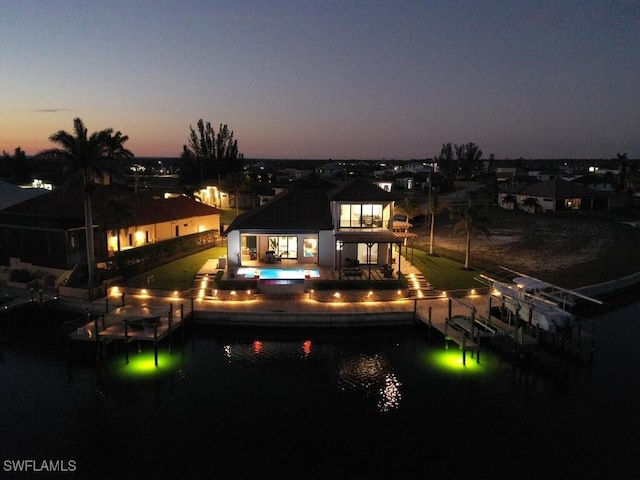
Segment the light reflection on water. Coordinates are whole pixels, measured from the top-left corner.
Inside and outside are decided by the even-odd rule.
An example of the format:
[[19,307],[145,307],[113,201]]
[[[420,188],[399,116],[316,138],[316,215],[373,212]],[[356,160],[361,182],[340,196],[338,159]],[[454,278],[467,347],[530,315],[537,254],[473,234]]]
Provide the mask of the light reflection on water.
[[[620,350],[620,325],[605,329],[593,369],[551,356],[530,363],[483,350],[479,369],[469,356],[462,376],[441,368],[432,359],[445,350],[442,338],[428,338],[423,329],[412,329],[323,332],[318,330],[285,332],[196,328],[170,355],[165,343],[159,349],[171,361],[158,370],[148,366],[154,352],[148,345],[130,352],[130,365],[125,365],[122,346],[110,349],[107,359],[95,363],[93,348],[65,359],[62,344],[50,341],[57,329],[4,331],[0,351],[0,459],[24,457],[77,459],[83,478],[116,478],[122,467],[112,458],[126,459],[127,472],[145,478],[160,473],[199,479],[204,468],[217,477],[232,471],[237,478],[272,478],[275,470],[281,478],[343,478],[422,478],[425,471],[445,472],[456,464],[456,474],[477,474],[481,465],[484,478],[508,469],[518,470],[523,478],[569,476],[587,478],[594,472],[621,473],[621,466],[637,460],[629,454],[640,446],[635,433],[640,427],[639,412],[625,407],[626,399],[638,395],[638,380],[624,374],[620,366],[631,364],[639,349]],[[125,375],[139,358],[147,358],[147,373],[140,376]],[[545,458],[550,450],[560,462],[559,470],[548,469],[545,462],[532,463],[530,459]],[[136,449],[138,444],[171,445],[172,456],[162,449]],[[498,450],[503,460],[499,468],[483,462]],[[454,362],[462,358],[459,349],[449,349]],[[601,459],[585,454],[595,449],[604,453]],[[464,451],[467,462],[461,466],[459,452]],[[483,438],[460,435],[471,430]]]
[[392,370],[385,356],[379,355],[370,356],[362,354],[358,354],[343,360],[339,365],[340,387],[344,390],[350,390],[363,393],[367,397],[373,395],[377,396],[377,407],[380,412],[385,412],[399,407],[401,396],[401,384]]

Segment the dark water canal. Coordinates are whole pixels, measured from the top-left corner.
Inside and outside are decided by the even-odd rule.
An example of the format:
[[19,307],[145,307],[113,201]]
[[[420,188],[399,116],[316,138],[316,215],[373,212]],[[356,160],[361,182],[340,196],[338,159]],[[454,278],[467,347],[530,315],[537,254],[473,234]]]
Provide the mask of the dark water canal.
[[480,365],[472,361],[462,368],[458,349],[445,350],[443,338],[420,327],[389,330],[231,330],[194,326],[186,329],[183,342],[177,337],[171,354],[166,343],[161,346],[157,369],[150,346],[130,344],[130,364],[126,364],[122,345],[108,350],[108,357],[97,363],[90,348],[75,348],[68,357],[60,340],[60,322],[51,315],[36,323],[2,322],[0,333],[0,478],[62,478],[113,479],[124,478],[301,479],[533,478],[640,479],[640,304],[636,304],[599,316],[595,358],[592,366],[549,352],[525,361],[496,349],[483,349]]

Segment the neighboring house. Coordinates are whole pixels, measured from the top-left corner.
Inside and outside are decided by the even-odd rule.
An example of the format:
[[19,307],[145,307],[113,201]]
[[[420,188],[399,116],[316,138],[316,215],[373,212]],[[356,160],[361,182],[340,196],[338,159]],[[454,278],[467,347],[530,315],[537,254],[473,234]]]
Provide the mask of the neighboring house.
[[[119,234],[121,250],[209,230],[220,230],[220,211],[183,196],[166,199],[144,193],[136,193],[124,187],[112,184],[108,186],[94,184],[93,201],[96,258],[101,261],[116,253]],[[14,257],[38,266],[67,269],[86,261],[86,245],[82,191],[79,185],[74,188],[60,188],[46,194],[20,203],[0,211],[0,264],[8,264],[10,258]],[[126,196],[125,202],[130,203],[130,216],[123,216],[117,220],[113,213],[105,210],[108,198],[113,196],[120,197]]]
[[212,230],[220,232],[220,209],[208,206],[184,196],[169,198],[164,198],[135,195],[127,195],[132,207],[132,217],[122,219],[121,228],[111,222],[103,215],[98,217],[106,236],[108,245],[108,257],[117,253],[119,236],[120,251],[162,241]]
[[589,174],[591,175],[586,175],[575,178],[572,182],[581,184],[593,190],[604,192],[614,192],[615,190],[614,186],[610,178],[608,178],[603,175],[599,175]]
[[498,194],[498,205],[504,208],[512,209],[514,205],[504,199],[511,195],[516,199],[515,207],[522,209],[525,199],[532,198],[537,201],[537,211],[546,212],[564,210],[609,210],[609,195],[586,187],[580,184],[559,179],[555,179],[539,183],[510,192],[503,192]]
[[402,244],[405,237],[403,232],[394,233],[392,226],[393,208],[393,196],[370,181],[362,178],[356,178],[342,184],[320,185],[314,188],[293,185],[291,189],[279,194],[268,203],[236,218],[224,233],[227,238],[228,262],[231,267],[238,267],[245,261],[264,259],[266,251],[273,251],[278,259],[291,259],[299,263],[338,268],[356,260],[361,264],[373,264],[382,265],[390,262],[392,257],[392,246]]
[[46,193],[50,191],[43,188],[23,188],[13,184],[5,182],[0,180],[0,210],[4,209],[27,200]]

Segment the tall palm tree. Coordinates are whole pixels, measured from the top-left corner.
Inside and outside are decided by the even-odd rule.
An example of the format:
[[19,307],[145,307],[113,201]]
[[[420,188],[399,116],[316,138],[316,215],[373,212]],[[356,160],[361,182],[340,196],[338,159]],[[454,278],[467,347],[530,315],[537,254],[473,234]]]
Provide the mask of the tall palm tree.
[[620,172],[618,185],[617,190],[622,192],[625,188],[626,184],[626,173],[628,161],[627,153],[616,153],[617,159],[620,163]]
[[434,231],[435,219],[438,214],[447,211],[451,211],[451,205],[447,202],[440,202],[436,191],[431,191],[428,207],[430,218],[430,236],[429,251],[429,255],[434,255]]
[[127,152],[123,145],[129,138],[120,134],[115,137],[111,128],[95,132],[89,135],[81,118],[75,118],[73,133],[61,130],[51,135],[48,139],[59,147],[45,150],[39,154],[63,160],[67,163],[66,172],[66,182],[69,183],[78,177],[82,179],[87,256],[88,282],[89,286],[95,285],[95,256],[92,201],[92,189],[96,176],[102,173],[106,160],[119,158]]
[[473,202],[469,202],[466,208],[458,210],[454,216],[459,220],[454,226],[453,234],[455,234],[461,231],[466,231],[466,237],[465,258],[464,269],[470,269],[470,264],[471,238],[474,231],[478,231],[483,233],[487,236],[491,235],[489,231],[486,227],[479,225],[479,220],[477,208]]
[[406,215],[407,219],[407,222],[410,222],[412,218],[421,214],[422,214],[422,208],[419,202],[413,197],[409,196],[405,196],[402,201],[402,202],[394,204],[395,210],[400,213]]
[[242,190],[248,183],[247,176],[244,170],[240,170],[229,172],[225,178],[225,186],[230,189],[233,193],[235,198],[236,216],[239,216],[239,204],[240,194]]
[[105,148],[105,158],[107,161],[105,166],[110,170],[124,174],[127,168],[127,167],[124,163],[134,158],[134,154],[123,145],[130,139],[127,135],[123,135],[119,130],[114,133],[108,135]]
[[127,195],[111,195],[106,199],[103,212],[105,224],[105,229],[115,229],[117,237],[117,250],[119,253],[121,249],[120,232],[125,225],[127,220],[133,217],[133,205],[129,196]]

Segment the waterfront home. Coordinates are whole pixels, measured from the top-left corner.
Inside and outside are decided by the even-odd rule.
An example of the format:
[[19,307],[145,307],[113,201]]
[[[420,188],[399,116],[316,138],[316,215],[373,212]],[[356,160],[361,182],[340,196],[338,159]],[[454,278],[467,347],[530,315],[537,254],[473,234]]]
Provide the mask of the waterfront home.
[[[605,211],[609,209],[609,195],[605,192],[597,191],[575,182],[570,182],[558,179],[538,183],[508,192],[502,192],[498,194],[498,205],[508,209],[518,208],[533,212],[552,212],[562,210],[601,210]],[[526,199],[534,199],[536,207],[524,206]]]
[[367,179],[355,178],[345,182],[335,183],[324,182],[313,185],[306,183],[294,183],[291,188],[276,196],[269,202],[236,218],[223,234],[227,237],[227,256],[229,268],[236,269],[244,264],[261,264],[280,263],[310,265],[340,269],[345,267],[354,268],[363,265],[375,265],[382,266],[393,262],[393,246],[402,244],[406,236],[405,232],[394,232],[393,225],[394,201],[392,195]]
[[[95,254],[98,261],[105,260],[119,251],[206,231],[220,231],[220,210],[182,196],[168,199],[142,192],[136,193],[120,185],[93,185],[92,202],[94,216]],[[12,206],[0,211],[0,264],[9,265],[9,258],[18,258],[35,266],[68,269],[86,261],[86,245],[82,188],[79,184],[68,188],[60,188]]]

